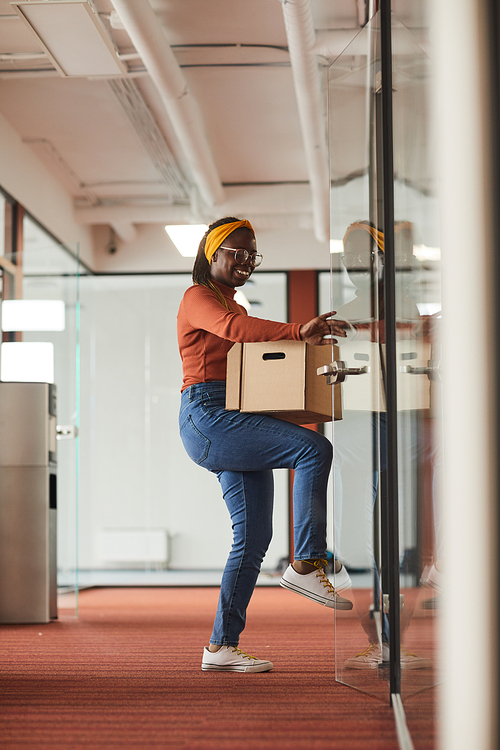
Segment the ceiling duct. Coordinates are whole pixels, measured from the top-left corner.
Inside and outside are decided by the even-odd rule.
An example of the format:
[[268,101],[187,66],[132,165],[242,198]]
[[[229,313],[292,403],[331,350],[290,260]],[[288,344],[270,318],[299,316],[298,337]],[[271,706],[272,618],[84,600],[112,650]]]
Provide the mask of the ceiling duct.
[[329,192],[329,171],[325,116],[318,66],[318,61],[314,51],[316,39],[310,0],[280,0],[282,4],[294,83],[312,197],[315,236],[318,241],[329,241],[329,213],[330,209]]
[[193,97],[189,91],[185,78],[169,45],[163,29],[148,0],[111,0],[121,20],[124,27],[159,93],[192,174],[196,186],[205,202],[210,205],[221,203],[224,197],[224,193],[205,132],[201,114]]
[[[302,225],[305,216],[309,216],[308,227],[312,225],[311,192],[308,183],[301,184],[246,186],[226,186],[225,191],[225,202],[218,207],[220,215],[235,216],[242,214],[252,215],[252,223],[258,218],[267,217],[266,227],[277,217],[281,217],[279,226],[286,222],[295,227],[299,217]],[[213,211],[207,208],[194,212],[192,206],[175,204],[151,204],[145,201],[140,205],[135,198],[128,202],[125,198],[119,204],[113,203],[106,204],[102,199],[96,207],[81,203],[75,207],[75,217],[80,224],[120,224],[127,222],[142,224],[153,223],[209,223],[214,220]]]
[[133,80],[119,79],[109,80],[108,85],[123,109],[138,135],[167,189],[169,198],[175,201],[184,203],[189,202],[189,188],[167,144],[141,94]]

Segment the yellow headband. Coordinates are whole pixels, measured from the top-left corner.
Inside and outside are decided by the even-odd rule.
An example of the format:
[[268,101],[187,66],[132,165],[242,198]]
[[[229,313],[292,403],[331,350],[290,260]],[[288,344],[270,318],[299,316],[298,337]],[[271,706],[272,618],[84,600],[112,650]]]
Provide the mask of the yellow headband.
[[205,255],[210,265],[211,264],[213,255],[228,236],[234,231],[239,228],[246,227],[256,236],[252,226],[248,220],[240,220],[242,221],[233,222],[216,227],[208,233],[205,244]]
[[384,237],[383,233],[370,225],[359,222],[355,222],[349,226],[345,234],[343,239],[344,245],[347,238],[350,233],[357,230],[363,230],[368,232],[376,243],[380,250],[384,253]]

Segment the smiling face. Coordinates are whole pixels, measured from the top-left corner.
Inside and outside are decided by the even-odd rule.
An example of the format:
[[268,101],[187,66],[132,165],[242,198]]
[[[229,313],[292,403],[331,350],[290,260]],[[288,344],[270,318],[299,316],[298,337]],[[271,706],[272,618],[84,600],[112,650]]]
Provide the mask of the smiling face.
[[210,274],[212,278],[220,283],[233,288],[241,286],[248,280],[254,269],[252,263],[238,263],[235,258],[233,253],[225,248],[245,249],[251,254],[256,253],[256,241],[252,232],[245,228],[239,228],[232,232],[223,242],[224,248],[219,248],[213,255],[210,270]]

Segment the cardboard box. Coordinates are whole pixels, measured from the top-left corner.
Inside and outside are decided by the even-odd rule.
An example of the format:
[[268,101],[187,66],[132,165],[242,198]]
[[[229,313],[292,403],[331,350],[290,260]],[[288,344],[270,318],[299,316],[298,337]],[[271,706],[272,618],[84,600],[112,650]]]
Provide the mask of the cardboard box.
[[[332,346],[313,346],[298,341],[276,341],[239,344],[234,344],[227,356],[227,376],[226,409],[254,413],[263,413],[298,424],[311,424],[332,421],[332,394],[334,399],[335,420],[342,419],[341,386],[328,386],[325,376],[317,376],[317,368],[332,362]],[[334,358],[338,360],[338,347],[334,346]]]

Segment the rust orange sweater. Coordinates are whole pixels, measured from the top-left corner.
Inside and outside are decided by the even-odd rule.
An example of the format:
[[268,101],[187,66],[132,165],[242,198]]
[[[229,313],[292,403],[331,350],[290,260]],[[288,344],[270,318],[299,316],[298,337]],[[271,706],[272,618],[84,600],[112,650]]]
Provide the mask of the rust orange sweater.
[[231,311],[226,310],[218,300],[214,292],[202,285],[195,285],[187,289],[181,302],[177,318],[178,343],[183,367],[183,383],[182,390],[193,384],[218,380],[226,381],[226,358],[229,350],[235,342],[247,342],[289,340],[300,340],[300,324],[287,324],[265,320],[248,316],[246,310],[234,301],[235,290],[219,283],[215,282],[227,301]]

